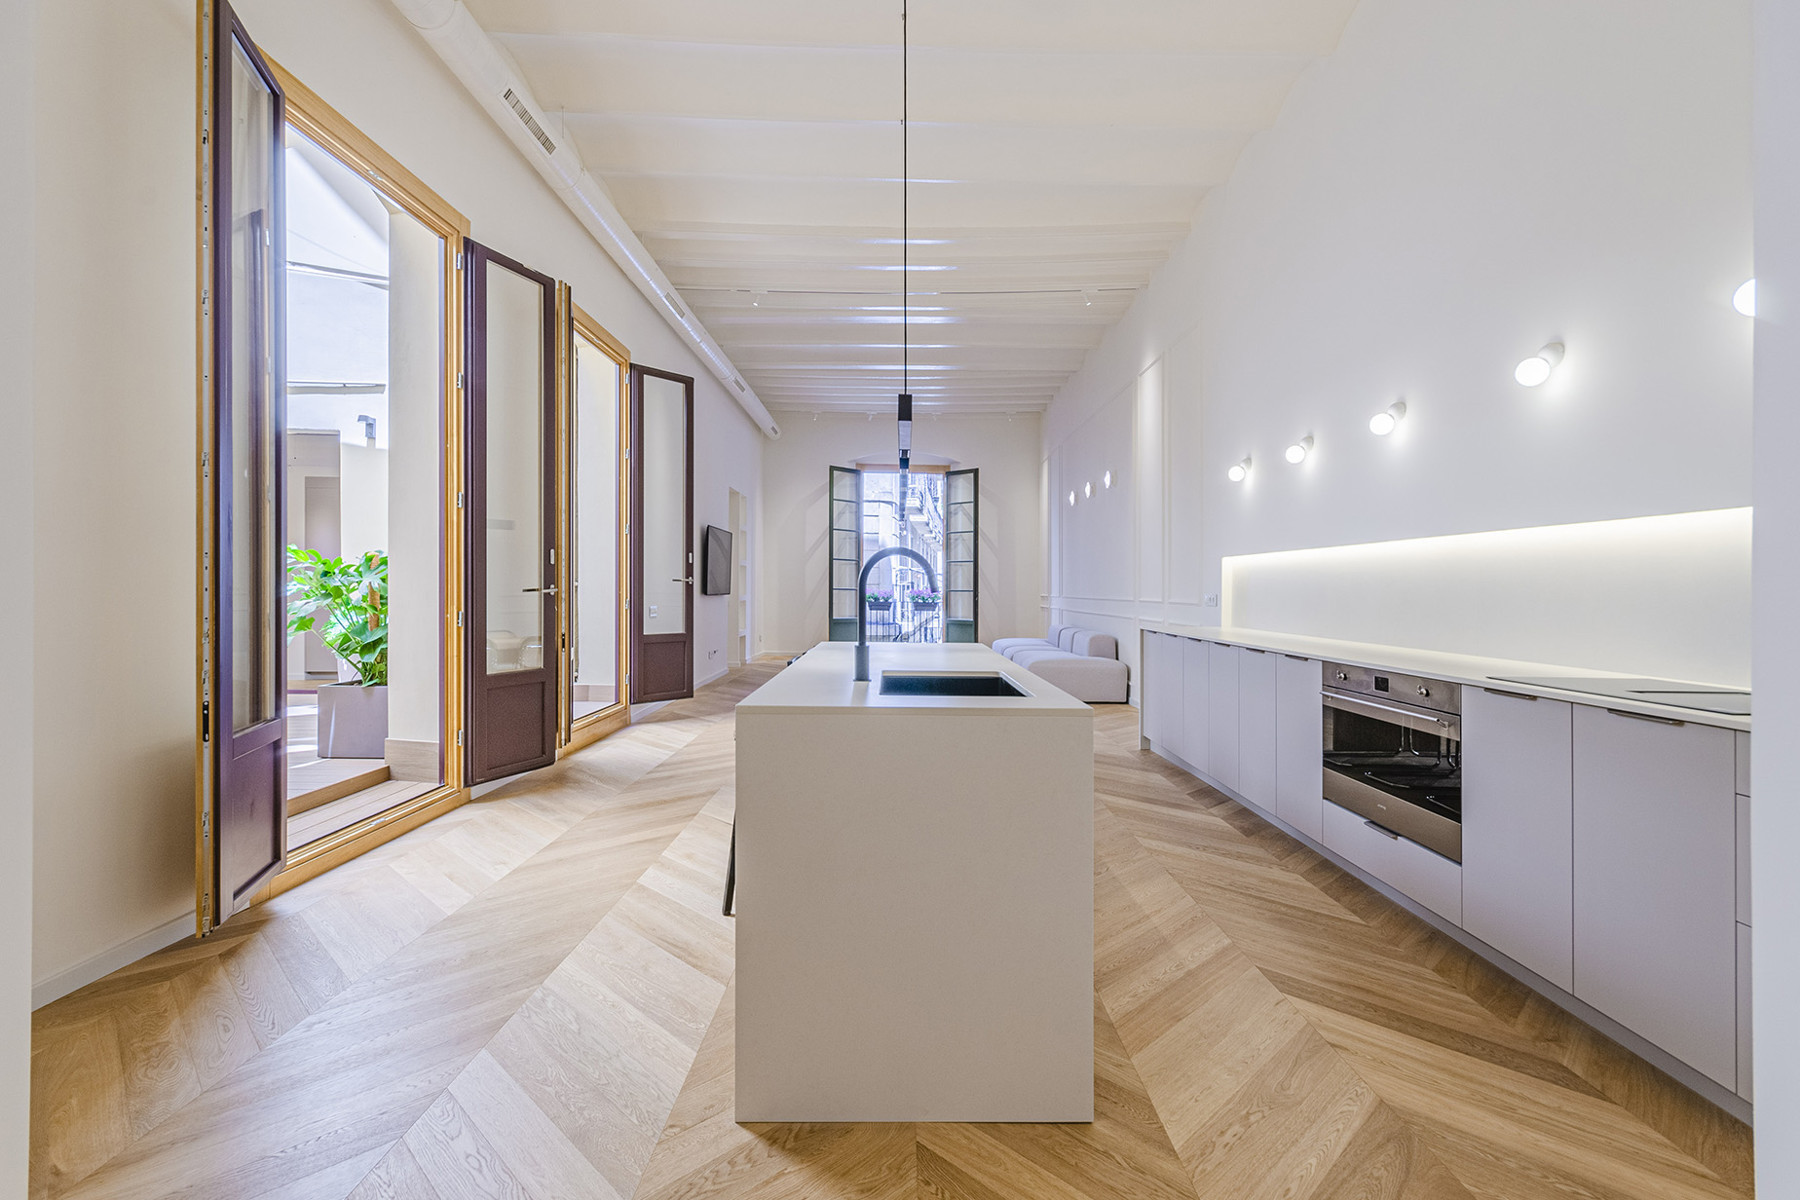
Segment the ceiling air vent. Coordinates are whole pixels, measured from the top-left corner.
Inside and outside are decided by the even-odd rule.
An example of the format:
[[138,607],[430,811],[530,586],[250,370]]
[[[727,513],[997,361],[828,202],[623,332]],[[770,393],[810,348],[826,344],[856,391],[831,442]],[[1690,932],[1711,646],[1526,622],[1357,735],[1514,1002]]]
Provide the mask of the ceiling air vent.
[[687,313],[672,291],[666,291],[662,296],[670,306],[677,316],[683,319],[687,318]]
[[733,383],[741,393],[747,392],[747,386],[741,378],[733,377]]
[[556,149],[555,144],[516,93],[510,87],[504,94],[504,99],[533,136],[544,149],[547,154],[553,155]]

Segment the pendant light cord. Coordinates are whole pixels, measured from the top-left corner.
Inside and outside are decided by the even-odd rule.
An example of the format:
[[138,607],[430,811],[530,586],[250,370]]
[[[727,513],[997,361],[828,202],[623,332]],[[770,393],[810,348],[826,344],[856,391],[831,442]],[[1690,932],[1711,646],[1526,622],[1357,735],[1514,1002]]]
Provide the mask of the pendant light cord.
[[903,105],[902,119],[903,141],[903,381],[902,393],[910,393],[910,350],[909,327],[910,305],[910,239],[909,216],[910,183],[909,154],[910,133],[909,124],[909,39],[907,19],[908,11],[907,1],[903,0],[902,9]]

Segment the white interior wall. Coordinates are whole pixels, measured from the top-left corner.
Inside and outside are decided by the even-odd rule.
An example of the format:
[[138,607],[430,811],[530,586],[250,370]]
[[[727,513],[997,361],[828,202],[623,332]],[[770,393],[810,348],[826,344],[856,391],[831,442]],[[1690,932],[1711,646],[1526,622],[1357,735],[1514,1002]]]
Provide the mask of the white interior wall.
[[[8,778],[0,793],[0,817],[9,835],[0,841],[0,1194],[23,1195],[27,1190],[30,1071],[30,1045],[34,650],[33,639],[22,632],[33,628],[34,584],[32,532],[34,525],[34,456],[14,453],[0,477],[0,561],[6,564],[0,587],[0,623],[14,632],[0,649],[0,674],[8,683],[0,692],[0,760],[8,763]],[[0,360],[8,364],[7,386],[0,390],[0,418],[14,446],[32,448],[34,419],[34,263],[36,234],[34,132],[34,0],[0,1],[0,163],[0,227],[9,233],[0,243]]]
[[[38,246],[35,286],[37,384],[35,653],[60,669],[35,678],[34,999],[47,1000],[192,929],[194,723],[190,703],[195,656],[194,211],[195,6],[188,0],[66,0],[40,7],[35,42],[37,77],[59,79],[59,103],[36,109]],[[630,347],[638,360],[697,377],[697,463],[719,500],[696,518],[723,522],[727,486],[758,494],[762,436],[386,0],[241,0],[234,7],[262,47],[472,220],[474,237],[572,284],[576,300]],[[724,620],[699,626],[698,660],[724,656]]]
[[[1230,181],[1206,200],[1188,239],[1055,401],[1046,422],[1058,613],[1128,636],[1142,617],[1217,624],[1222,559],[1233,555],[1748,505],[1751,323],[1729,305],[1751,268],[1748,1],[1661,0],[1626,11],[1603,0],[1526,0],[1503,6],[1433,4],[1430,0],[1361,0],[1336,51],[1299,80],[1275,125],[1249,144]],[[1067,508],[1067,490],[1105,463],[1161,464],[1162,497]],[[1512,381],[1513,365],[1551,339],[1567,343],[1567,358],[1549,385],[1530,391]],[[1371,436],[1368,417],[1403,397],[1409,411],[1398,435]],[[1316,452],[1298,469],[1281,461],[1284,447],[1311,434]],[[1323,620],[1337,601],[1328,588],[1295,597]],[[1227,466],[1250,455],[1251,483],[1228,483]],[[1689,620],[1692,637],[1711,637],[1707,621]]]
[[[1756,490],[1755,669],[1759,679],[1785,684],[1800,674],[1800,626],[1795,619],[1796,596],[1800,596],[1800,480],[1791,463],[1791,449],[1800,437],[1800,412],[1793,400],[1800,391],[1800,75],[1800,8],[1787,0],[1758,0],[1756,28],[1756,273],[1759,291],[1756,349]],[[1772,685],[1758,691],[1752,782],[1754,1063],[1757,1115],[1756,1180],[1759,1193],[1772,1197],[1800,1195],[1800,1092],[1800,1028],[1791,1015],[1800,1011],[1800,875],[1790,868],[1800,857],[1800,744],[1790,732],[1800,727],[1800,688]]]
[[[871,455],[894,454],[895,423],[891,417],[854,414],[784,412],[781,439],[766,445],[762,520],[757,529],[760,624],[755,625],[755,653],[790,655],[825,640],[828,557],[826,493],[829,466],[848,466]],[[980,468],[979,639],[1042,633],[1041,552],[1040,421],[1036,412],[1011,415],[921,414],[914,431],[915,452],[952,458],[958,466]]]

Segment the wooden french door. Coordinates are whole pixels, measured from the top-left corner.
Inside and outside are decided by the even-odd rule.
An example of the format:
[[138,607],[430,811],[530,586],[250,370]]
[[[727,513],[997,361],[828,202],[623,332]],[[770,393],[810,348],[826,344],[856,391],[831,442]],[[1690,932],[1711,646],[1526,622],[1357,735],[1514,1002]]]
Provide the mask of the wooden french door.
[[469,570],[466,620],[468,678],[467,777],[473,785],[547,765],[555,760],[558,721],[557,570],[555,561],[557,401],[557,308],[555,280],[473,241],[465,241],[467,448],[465,512]]
[[944,641],[971,643],[979,641],[978,611],[979,541],[979,469],[947,471],[944,486],[945,578],[942,582],[944,609]]
[[285,599],[284,459],[285,233],[282,174],[286,98],[281,87],[228,4],[218,0],[210,7],[206,57],[207,135],[202,148],[201,227],[205,260],[202,323],[205,365],[201,473],[202,488],[201,783],[199,796],[198,927],[202,935],[245,907],[285,860]]
[[828,479],[828,641],[857,641],[860,608],[866,602],[859,585],[863,546],[862,473],[858,469],[831,466]]
[[693,695],[694,554],[693,549],[693,378],[634,364],[631,368],[632,442],[632,595],[630,699],[632,703],[664,701]]

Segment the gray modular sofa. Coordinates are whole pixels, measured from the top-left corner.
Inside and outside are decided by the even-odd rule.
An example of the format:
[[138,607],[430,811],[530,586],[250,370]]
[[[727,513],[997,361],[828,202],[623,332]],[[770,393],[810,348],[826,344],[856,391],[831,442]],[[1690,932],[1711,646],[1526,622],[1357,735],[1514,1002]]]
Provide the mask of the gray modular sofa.
[[1128,698],[1128,666],[1118,659],[1118,640],[1108,634],[1071,626],[1050,626],[1046,638],[1003,638],[992,642],[992,648],[1023,668],[1086,703],[1125,703]]

